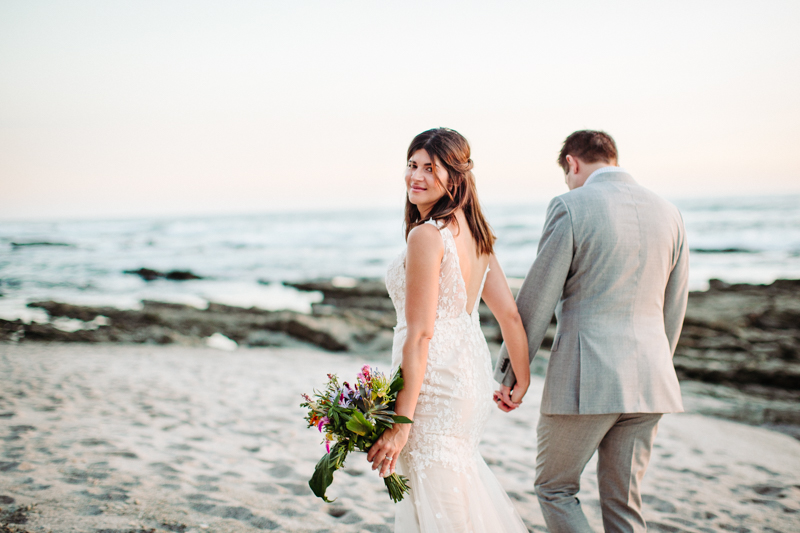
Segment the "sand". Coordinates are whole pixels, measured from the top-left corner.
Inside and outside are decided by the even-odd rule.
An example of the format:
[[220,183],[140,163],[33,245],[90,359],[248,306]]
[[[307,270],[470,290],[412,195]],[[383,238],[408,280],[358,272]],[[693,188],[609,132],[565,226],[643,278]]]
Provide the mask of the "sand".
[[[266,530],[297,532],[390,532],[395,512],[379,478],[370,471],[362,453],[352,455],[345,470],[339,472],[329,493],[337,502],[328,505],[312,495],[306,483],[323,451],[318,432],[305,428],[299,395],[323,384],[329,371],[350,377],[365,362],[389,369],[387,356],[364,357],[302,349],[243,349],[233,352],[181,347],[63,344],[0,345],[0,525],[0,531],[107,532],[171,531],[176,532],[241,532]],[[691,414],[665,416],[644,485],[645,515],[652,531],[800,532],[800,441],[774,431]],[[547,531],[533,491],[536,427],[543,379],[536,377],[524,407],[508,415],[497,411],[490,420],[481,451],[532,531]],[[602,531],[593,459],[583,475],[581,501],[595,530]]]

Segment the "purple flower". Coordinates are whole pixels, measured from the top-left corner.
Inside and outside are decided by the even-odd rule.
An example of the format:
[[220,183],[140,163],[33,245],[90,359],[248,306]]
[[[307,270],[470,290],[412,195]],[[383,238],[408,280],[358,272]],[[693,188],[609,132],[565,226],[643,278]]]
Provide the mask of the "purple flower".
[[322,428],[330,422],[329,418],[326,416],[324,416],[320,421],[318,425],[318,428],[320,432],[322,432]]
[[351,406],[355,391],[346,381],[340,390],[339,395],[339,406],[346,408],[348,408]]

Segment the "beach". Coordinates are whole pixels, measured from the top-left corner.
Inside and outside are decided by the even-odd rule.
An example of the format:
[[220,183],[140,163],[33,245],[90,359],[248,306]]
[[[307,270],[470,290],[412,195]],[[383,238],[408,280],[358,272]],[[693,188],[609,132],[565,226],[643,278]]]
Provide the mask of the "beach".
[[[312,495],[306,483],[324,450],[318,431],[305,427],[300,395],[324,384],[327,372],[353,376],[364,362],[388,368],[388,356],[333,353],[307,348],[247,348],[233,352],[184,346],[42,343],[0,344],[0,509],[0,531],[197,532],[205,531],[392,532],[394,511],[380,479],[370,471],[362,453],[352,455],[328,492],[337,501],[328,505]],[[645,516],[652,531],[734,532],[792,532],[800,523],[800,442],[782,433],[690,413],[664,416],[643,490]],[[536,375],[524,406],[511,414],[493,413],[480,449],[531,531],[546,531],[533,490],[536,443],[535,431],[543,379]],[[594,529],[601,529],[594,459],[582,476],[581,501]],[[694,392],[685,392],[688,410],[696,403]]]
[[[337,501],[327,504],[312,495],[307,482],[324,450],[319,432],[304,426],[301,394],[323,386],[328,372],[353,377],[364,362],[387,370],[396,315],[381,276],[403,244],[397,215],[390,213],[303,214],[144,220],[5,224],[0,234],[0,374],[0,532],[107,532],[113,533],[232,531],[377,532],[393,530],[394,505],[360,453],[351,456],[328,493]],[[800,530],[800,260],[797,250],[800,214],[794,199],[755,198],[683,205],[692,248],[690,292],[686,319],[673,361],[680,381],[687,413],[664,416],[642,492],[649,529],[667,532],[788,532]],[[522,408],[510,414],[493,414],[480,449],[531,531],[547,531],[533,491],[539,401],[557,324],[552,322],[532,366],[532,387]],[[497,210],[498,251],[514,293],[534,256],[545,207]],[[580,498],[593,529],[602,529],[594,458],[584,471]],[[480,306],[481,326],[495,358],[502,340],[498,324],[484,304]]]
[[[0,320],[0,343],[21,344],[47,342],[92,344],[104,343],[171,345],[228,349],[265,347],[324,350],[336,353],[358,354],[363,357],[380,357],[390,351],[397,316],[382,280],[337,278],[288,284],[286,289],[319,296],[309,313],[289,310],[273,311],[212,303],[202,309],[188,305],[146,300],[139,309],[90,306],[51,301],[30,302],[27,308],[43,316],[42,321]],[[690,292],[685,322],[673,362],[685,389],[699,394],[695,411],[781,431],[800,439],[800,280],[777,280],[768,285],[730,284],[712,279],[709,290]],[[481,327],[495,358],[502,340],[499,326],[485,304],[480,305]],[[557,324],[553,320],[531,368],[533,373],[544,377]],[[514,292],[520,280],[509,279]]]

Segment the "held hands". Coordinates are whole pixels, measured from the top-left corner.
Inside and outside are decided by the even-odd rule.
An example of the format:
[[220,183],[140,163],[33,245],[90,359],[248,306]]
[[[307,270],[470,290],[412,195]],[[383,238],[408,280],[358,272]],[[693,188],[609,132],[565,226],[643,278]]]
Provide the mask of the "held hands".
[[509,412],[519,407],[522,403],[522,399],[526,393],[531,381],[529,379],[524,384],[519,381],[515,382],[513,389],[505,385],[501,385],[499,390],[495,391],[493,398],[498,408],[505,412]]
[[400,452],[407,442],[410,430],[410,424],[394,424],[392,428],[386,430],[369,450],[367,457],[367,461],[372,463],[372,470],[380,469],[379,476],[385,478],[395,473],[395,466],[399,456]]

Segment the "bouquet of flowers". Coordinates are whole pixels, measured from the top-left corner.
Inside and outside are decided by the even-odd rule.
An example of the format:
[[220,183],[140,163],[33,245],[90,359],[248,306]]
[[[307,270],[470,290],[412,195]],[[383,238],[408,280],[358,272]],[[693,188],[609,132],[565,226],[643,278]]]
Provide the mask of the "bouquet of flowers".
[[[344,465],[347,454],[355,450],[366,452],[378,439],[383,432],[397,423],[412,423],[411,419],[395,414],[394,408],[397,395],[404,383],[400,368],[389,380],[384,374],[365,365],[352,385],[346,382],[340,384],[337,376],[328,374],[329,381],[323,391],[314,391],[313,398],[304,393],[305,402],[300,406],[309,409],[305,419],[310,427],[315,427],[324,434],[324,441],[327,452],[317,464],[309,485],[315,495],[328,502],[325,492],[333,480],[333,473]],[[410,491],[407,478],[394,473],[383,479],[391,498],[395,503],[403,499],[404,494]]]

